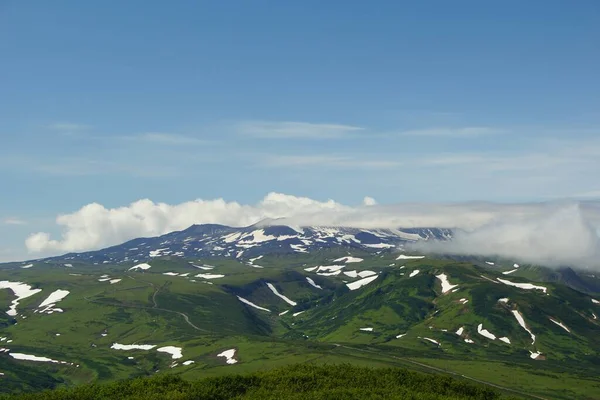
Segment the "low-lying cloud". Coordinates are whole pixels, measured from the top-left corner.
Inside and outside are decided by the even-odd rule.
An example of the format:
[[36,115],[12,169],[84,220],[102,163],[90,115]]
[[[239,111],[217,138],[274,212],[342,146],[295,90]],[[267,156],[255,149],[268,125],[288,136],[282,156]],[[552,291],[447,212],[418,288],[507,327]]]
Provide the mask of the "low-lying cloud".
[[270,193],[257,204],[247,205],[221,199],[192,201],[174,205],[155,203],[148,199],[140,200],[124,207],[108,209],[97,203],[89,204],[74,212],[57,217],[56,222],[62,230],[61,238],[52,238],[50,234],[43,232],[34,233],[27,238],[26,245],[30,253],[51,254],[99,249],[135,238],[155,236],[186,228],[193,224],[215,223],[233,226],[247,226],[266,218],[286,218],[284,223],[297,226],[319,225],[324,226],[348,226],[362,228],[436,227],[457,229],[454,239],[446,243],[432,242],[417,245],[417,250],[440,253],[499,256],[548,265],[575,265],[600,267],[600,240],[598,236],[600,224],[600,202],[505,204],[484,203],[379,205],[373,198],[366,197],[361,205],[349,206],[331,200],[323,201],[277,193]]
[[494,220],[489,223],[470,231],[457,230],[450,242],[426,242],[414,244],[411,248],[418,251],[460,255],[474,255],[510,258],[524,262],[549,266],[570,266],[600,268],[600,241],[597,225],[593,223],[594,218],[586,218],[590,211],[578,203],[564,206],[542,206],[543,212],[537,215],[525,216],[512,216]]

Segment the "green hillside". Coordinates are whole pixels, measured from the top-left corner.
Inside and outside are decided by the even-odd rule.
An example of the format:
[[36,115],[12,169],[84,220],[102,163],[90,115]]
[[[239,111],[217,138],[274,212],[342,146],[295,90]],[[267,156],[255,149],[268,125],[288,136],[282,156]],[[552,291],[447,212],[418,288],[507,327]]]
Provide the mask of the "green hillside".
[[[341,253],[324,251],[310,254],[266,256],[252,264],[228,259],[187,260],[166,258],[151,260],[149,269],[132,269],[133,263],[114,265],[39,263],[25,270],[18,264],[0,266],[0,281],[25,283],[43,291],[19,300],[16,317],[0,313],[0,357],[0,393],[16,393],[144,377],[177,375],[187,382],[202,378],[247,374],[300,363],[319,365],[343,363],[363,367],[399,367],[466,378],[521,396],[527,395],[560,399],[600,399],[600,344],[598,340],[600,306],[589,294],[540,278],[552,274],[543,268],[526,266],[510,274],[503,274],[513,265],[507,261],[489,267],[479,260],[431,258],[397,260],[397,254],[352,254],[364,260],[351,263],[335,262]],[[69,294],[53,306],[61,311],[42,313],[40,305],[53,291],[68,290]],[[15,297],[12,290],[0,290],[0,309],[8,310]],[[57,362],[15,358],[14,353],[48,358]],[[222,352],[233,351],[235,363],[228,363]],[[123,350],[132,345],[149,347]],[[525,330],[516,315],[525,322]]]

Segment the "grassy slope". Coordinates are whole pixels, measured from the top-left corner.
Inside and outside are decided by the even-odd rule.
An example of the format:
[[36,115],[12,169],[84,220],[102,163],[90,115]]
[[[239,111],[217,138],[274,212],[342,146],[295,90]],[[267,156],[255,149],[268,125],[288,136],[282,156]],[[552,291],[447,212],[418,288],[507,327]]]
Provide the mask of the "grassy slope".
[[[0,372],[5,372],[0,390],[7,391],[37,389],[62,383],[74,384],[99,380],[107,381],[147,375],[166,370],[189,379],[241,372],[250,372],[298,362],[348,362],[360,365],[402,365],[416,368],[406,360],[419,358],[434,366],[442,363],[473,377],[506,386],[513,385],[547,395],[549,387],[563,398],[600,397],[597,378],[587,376],[598,371],[598,345],[594,338],[599,325],[589,317],[593,311],[600,315],[600,307],[591,303],[588,297],[561,286],[548,285],[551,296],[493,283],[480,276],[485,275],[492,279],[501,274],[464,262],[437,260],[394,261],[391,256],[370,256],[364,263],[350,264],[347,269],[372,269],[383,272],[374,283],[352,293],[345,286],[346,276],[324,277],[303,270],[307,266],[332,264],[331,260],[345,254],[324,252],[318,254],[264,257],[256,263],[266,268],[259,269],[230,260],[203,260],[217,268],[209,272],[228,275],[210,285],[191,275],[207,272],[192,267],[185,261],[155,260],[148,272],[126,272],[128,266],[48,266],[0,271],[0,279],[21,280],[43,288],[43,292],[21,302],[19,309],[29,318],[0,331],[14,339],[11,350],[80,363],[80,368],[41,363],[18,362],[0,355]],[[154,351],[118,351],[108,349],[113,342],[182,346],[185,358],[176,361],[195,360],[193,365],[170,368],[172,361],[168,355]],[[71,290],[71,294],[59,304],[65,314],[39,315],[31,312],[51,291],[59,288]],[[520,328],[510,313],[510,308],[518,308],[538,337],[535,347],[530,345],[529,335]],[[511,346],[484,338],[476,332],[478,322],[497,335],[511,337]],[[451,283],[459,285],[459,292],[442,294],[439,281],[433,276],[443,271],[449,275]],[[230,366],[215,355],[228,348],[237,348],[240,363]],[[512,380],[488,367],[509,364],[519,371],[520,380]],[[299,303],[293,308],[266,288],[266,282],[273,283],[282,293]],[[237,294],[273,311],[269,313],[245,306],[236,299]],[[475,345],[467,344],[453,332],[460,326],[465,326],[466,335],[476,341]],[[561,376],[558,386],[534,384],[545,381],[538,375]],[[544,361],[530,360],[526,349],[542,351],[549,358]],[[97,280],[103,273],[124,280],[114,285]],[[571,327],[573,333],[569,334],[548,320],[549,315]],[[12,297],[0,290],[0,305],[7,305]],[[305,276],[311,276],[324,290],[316,289],[307,283]],[[167,271],[190,273],[188,277],[164,276]],[[441,348],[419,337],[431,337],[442,343]],[[508,306],[497,303],[500,297],[510,297]],[[185,313],[197,329],[188,324],[178,312]],[[375,332],[361,332],[360,327],[373,327]],[[422,272],[413,278],[408,276],[415,268]],[[376,352],[367,356],[360,351],[368,348]],[[467,305],[458,303],[459,298],[469,298]],[[342,343],[350,348],[335,347],[331,343]],[[290,314],[305,309],[305,313],[295,317]],[[408,334],[400,340],[394,337],[400,333]],[[276,314],[289,309],[289,313],[281,317]]]

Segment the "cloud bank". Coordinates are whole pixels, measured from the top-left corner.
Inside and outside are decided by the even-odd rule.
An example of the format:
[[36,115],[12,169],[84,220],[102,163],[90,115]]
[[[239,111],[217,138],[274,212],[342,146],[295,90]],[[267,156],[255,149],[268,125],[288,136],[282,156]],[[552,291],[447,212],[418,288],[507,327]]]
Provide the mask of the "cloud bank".
[[600,230],[600,202],[505,204],[484,203],[380,205],[372,198],[366,197],[361,205],[349,206],[330,200],[322,201],[278,193],[270,193],[255,205],[247,205],[222,199],[206,200],[199,199],[174,205],[153,202],[147,199],[137,201],[125,207],[108,209],[97,203],[89,204],[72,213],[58,216],[55,223],[63,230],[61,238],[52,238],[50,234],[43,232],[31,234],[26,241],[27,249],[32,253],[52,254],[98,249],[139,237],[155,236],[186,228],[193,224],[215,223],[233,226],[248,226],[266,218],[284,218],[284,223],[303,226],[310,225],[349,226],[361,228],[437,227],[458,229],[455,238],[447,243],[428,243],[419,245],[418,249],[424,251],[458,254],[495,255],[550,265],[589,265],[600,266],[600,240],[597,235]]

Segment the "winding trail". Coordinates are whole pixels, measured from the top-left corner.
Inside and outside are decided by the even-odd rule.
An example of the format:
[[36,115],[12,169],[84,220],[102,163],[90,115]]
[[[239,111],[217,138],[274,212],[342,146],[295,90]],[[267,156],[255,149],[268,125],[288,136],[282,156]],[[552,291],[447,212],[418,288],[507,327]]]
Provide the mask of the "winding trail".
[[[85,296],[84,299],[89,302],[106,305],[125,308],[133,308],[140,309],[157,310],[180,315],[185,321],[189,326],[198,331],[209,333],[214,333],[208,330],[203,329],[195,325],[190,319],[188,315],[182,312],[158,307],[158,304],[156,300],[156,296],[159,292],[164,286],[164,285],[157,289],[153,283],[140,280],[127,275],[130,278],[136,281],[144,283],[150,286],[155,289],[155,290],[152,296],[153,306],[149,307],[124,303],[115,302],[100,300],[95,300],[91,298],[97,296],[106,292],[107,291],[103,291],[97,294],[90,296]],[[120,289],[123,290],[130,290],[136,288],[129,288],[127,289]]]

